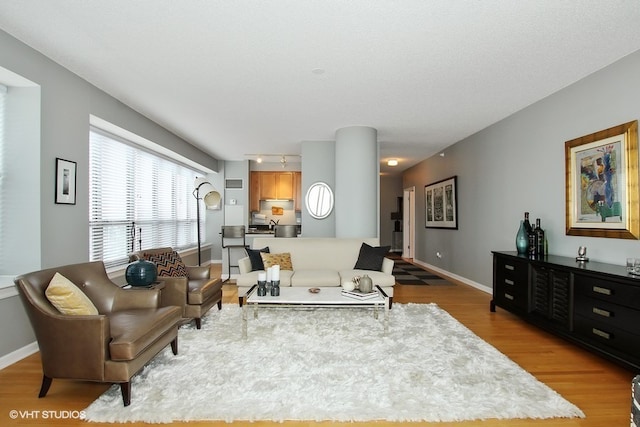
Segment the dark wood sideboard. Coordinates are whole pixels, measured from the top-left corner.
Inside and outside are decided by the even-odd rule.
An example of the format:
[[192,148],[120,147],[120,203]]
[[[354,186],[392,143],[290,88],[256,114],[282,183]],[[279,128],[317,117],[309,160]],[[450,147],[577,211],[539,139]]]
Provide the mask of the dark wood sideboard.
[[516,252],[505,252],[493,251],[493,297],[489,310],[494,311],[499,307],[515,314],[531,323],[611,360],[633,371],[640,372],[640,279],[627,274],[626,267],[596,262],[578,262],[573,258],[550,255],[539,259],[531,259]]

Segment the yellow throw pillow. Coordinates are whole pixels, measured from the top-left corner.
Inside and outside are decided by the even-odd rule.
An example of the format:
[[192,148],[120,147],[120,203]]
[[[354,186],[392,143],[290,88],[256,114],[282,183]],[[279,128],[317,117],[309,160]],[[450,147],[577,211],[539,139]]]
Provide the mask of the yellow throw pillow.
[[45,292],[46,298],[56,307],[60,313],[70,315],[95,315],[99,314],[97,309],[88,297],[73,283],[61,274],[56,272],[49,284]]
[[290,253],[273,253],[275,254],[261,252],[260,255],[263,261],[264,266],[265,270],[270,267],[275,265],[279,265],[281,270],[289,270],[293,271]]

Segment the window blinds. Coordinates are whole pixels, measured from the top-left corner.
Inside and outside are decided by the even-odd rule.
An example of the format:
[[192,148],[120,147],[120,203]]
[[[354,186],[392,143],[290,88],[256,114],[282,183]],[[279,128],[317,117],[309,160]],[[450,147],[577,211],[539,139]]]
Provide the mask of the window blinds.
[[[137,146],[116,136],[92,127],[90,133],[90,186],[89,190],[90,212],[90,260],[103,260],[108,269],[128,263],[128,254],[134,250],[170,246],[177,250],[197,245],[197,209],[201,208],[192,194],[194,179],[203,174]],[[204,223],[201,219],[201,227],[204,231]]]

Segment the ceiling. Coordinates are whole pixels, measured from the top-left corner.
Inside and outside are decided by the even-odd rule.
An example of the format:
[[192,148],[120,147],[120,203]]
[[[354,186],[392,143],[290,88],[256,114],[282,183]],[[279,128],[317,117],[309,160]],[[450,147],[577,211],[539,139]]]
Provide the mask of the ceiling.
[[0,28],[218,159],[243,160],[250,154],[300,154],[302,141],[334,140],[336,130],[348,126],[369,126],[378,129],[381,163],[393,157],[400,161],[395,170],[381,164],[381,172],[400,171],[629,54],[640,49],[640,0],[561,0],[269,0],[1,0],[0,5]]

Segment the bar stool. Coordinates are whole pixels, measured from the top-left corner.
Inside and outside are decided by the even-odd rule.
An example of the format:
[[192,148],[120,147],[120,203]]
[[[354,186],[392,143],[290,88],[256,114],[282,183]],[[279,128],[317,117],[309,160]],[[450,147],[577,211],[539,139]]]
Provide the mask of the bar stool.
[[[228,256],[228,277],[225,282],[229,280],[231,276],[231,267],[238,268],[240,266],[231,264],[231,249],[245,249],[247,248],[245,236],[245,225],[240,226],[222,226],[222,248],[226,248]],[[242,243],[238,242],[241,238]]]
[[297,237],[297,225],[276,225],[275,228],[275,233],[274,237],[289,237],[287,238]]

